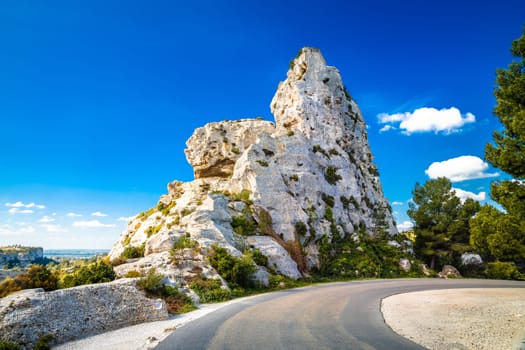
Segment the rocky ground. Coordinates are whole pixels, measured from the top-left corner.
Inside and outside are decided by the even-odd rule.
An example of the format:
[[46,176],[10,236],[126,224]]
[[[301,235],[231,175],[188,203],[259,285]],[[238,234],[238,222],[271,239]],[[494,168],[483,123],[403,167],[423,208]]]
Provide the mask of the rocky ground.
[[525,289],[519,288],[505,288],[503,289],[467,289],[439,290],[410,293],[395,295],[383,300],[382,305],[382,311],[386,322],[395,332],[429,349],[437,350],[474,349],[478,350],[509,349],[525,349],[525,293]]
[[[386,322],[398,333],[430,349],[443,350],[488,349],[501,349],[524,350],[525,346],[521,343],[525,336],[525,289],[460,289],[419,292],[396,295],[383,300],[382,309]],[[142,324],[64,344],[55,348],[59,350],[80,350],[109,348],[117,350],[152,349],[173,330],[228,304],[242,301],[245,298],[217,304],[203,305],[201,309],[163,321]]]

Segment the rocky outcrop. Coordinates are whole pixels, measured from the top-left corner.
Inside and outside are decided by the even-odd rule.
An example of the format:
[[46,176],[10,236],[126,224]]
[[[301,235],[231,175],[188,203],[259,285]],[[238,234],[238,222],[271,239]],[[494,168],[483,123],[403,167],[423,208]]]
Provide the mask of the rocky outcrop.
[[117,281],[100,284],[83,286],[50,292],[45,292],[41,289],[25,290],[0,299],[0,341],[16,341],[25,348],[30,349],[35,342],[42,336],[49,334],[53,336],[52,344],[58,344],[81,337],[109,331],[126,326],[146,322],[167,319],[168,315],[165,303],[160,300],[147,299],[135,286],[136,281],[127,279]]
[[[397,233],[390,209],[382,191],[378,172],[369,147],[365,122],[357,105],[344,86],[337,68],[328,66],[318,49],[304,47],[293,61],[286,80],[280,83],[271,104],[271,110],[275,117],[275,123],[260,119],[249,119],[211,123],[197,129],[187,142],[186,156],[194,170],[195,180],[187,183],[175,181],[168,185],[168,193],[161,197],[157,206],[136,216],[129,224],[110,253],[110,260],[114,263],[122,262],[121,255],[127,247],[145,245],[145,257],[132,264],[160,268],[167,263],[163,259],[154,258],[168,250],[181,239],[189,239],[198,246],[191,255],[179,253],[168,273],[179,286],[184,286],[187,279],[202,271],[212,272],[205,259],[212,245],[218,244],[237,256],[250,249],[257,249],[268,258],[268,271],[297,279],[320,266],[319,249],[322,241],[331,241],[336,237],[357,237],[357,232],[373,234],[386,230],[391,236]],[[129,268],[125,265],[116,269],[121,275]]]
[[36,261],[43,259],[43,248],[39,247],[8,246],[10,247],[0,247],[0,266],[12,264],[18,266],[24,267]]

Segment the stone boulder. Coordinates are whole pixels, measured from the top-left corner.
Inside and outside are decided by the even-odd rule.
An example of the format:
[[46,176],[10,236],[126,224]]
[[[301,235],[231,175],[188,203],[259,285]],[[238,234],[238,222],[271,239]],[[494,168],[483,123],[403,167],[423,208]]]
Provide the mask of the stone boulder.
[[16,341],[25,348],[30,348],[42,336],[49,334],[53,336],[52,344],[58,344],[87,336],[105,332],[140,323],[168,319],[168,313],[165,303],[161,300],[155,300],[145,297],[144,293],[137,289],[135,280],[124,279],[113,282],[82,286],[49,292],[45,292],[41,289],[25,290],[0,299],[0,341]]
[[479,266],[483,264],[483,260],[479,254],[469,253],[465,253],[461,255],[461,264],[464,266]]
[[438,277],[443,278],[458,278],[462,277],[460,273],[454,266],[450,265],[444,265],[441,272],[438,273]]

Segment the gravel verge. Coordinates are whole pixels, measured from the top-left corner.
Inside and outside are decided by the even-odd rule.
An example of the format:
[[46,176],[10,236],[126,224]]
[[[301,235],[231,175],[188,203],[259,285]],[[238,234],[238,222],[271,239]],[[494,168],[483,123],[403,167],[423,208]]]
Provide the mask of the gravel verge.
[[437,290],[400,294],[389,297],[382,300],[381,309],[386,323],[397,333],[431,350],[461,350],[470,349],[483,350],[506,349],[513,350],[517,349],[525,350],[525,288],[490,288],[488,289],[463,289]]

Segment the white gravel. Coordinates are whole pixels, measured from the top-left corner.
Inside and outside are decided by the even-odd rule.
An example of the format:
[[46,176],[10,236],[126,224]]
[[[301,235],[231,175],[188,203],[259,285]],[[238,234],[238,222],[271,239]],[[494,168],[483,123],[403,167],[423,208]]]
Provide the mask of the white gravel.
[[429,349],[436,350],[470,349],[481,350],[513,350],[518,349],[525,350],[525,288],[491,288],[489,289],[464,289],[436,290],[410,293],[395,295],[384,299],[381,307],[386,323],[397,333]]

